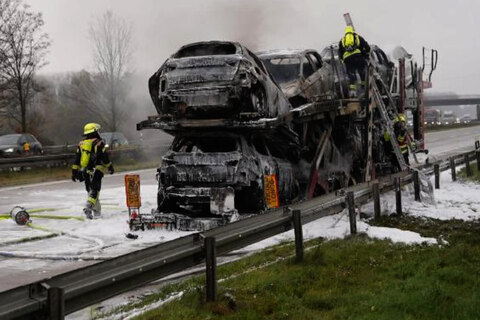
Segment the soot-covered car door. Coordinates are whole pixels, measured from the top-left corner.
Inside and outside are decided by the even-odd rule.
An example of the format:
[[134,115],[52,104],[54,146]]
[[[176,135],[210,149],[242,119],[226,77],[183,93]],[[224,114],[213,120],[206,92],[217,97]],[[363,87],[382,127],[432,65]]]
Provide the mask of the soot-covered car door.
[[333,74],[331,68],[328,64],[323,65],[320,55],[315,52],[309,52],[304,56],[302,58],[302,72],[305,80],[302,84],[301,89],[305,97],[309,101],[311,101],[333,97]]

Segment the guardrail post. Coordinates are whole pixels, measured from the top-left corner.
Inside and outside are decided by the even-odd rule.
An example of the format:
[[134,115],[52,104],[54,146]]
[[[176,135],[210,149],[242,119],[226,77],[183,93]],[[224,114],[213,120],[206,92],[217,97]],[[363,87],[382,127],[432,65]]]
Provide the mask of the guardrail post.
[[296,260],[298,262],[303,261],[304,252],[303,243],[303,232],[301,220],[301,211],[299,210],[293,210],[292,213],[293,222],[295,238],[295,242]]
[[204,241],[205,250],[206,268],[206,302],[212,302],[216,301],[217,297],[217,273],[215,237],[206,237]]
[[480,171],[480,152],[478,149],[476,152],[477,171]]
[[351,234],[356,234],[357,232],[356,220],[355,211],[354,194],[351,190],[347,193],[346,200],[349,213],[350,228]]
[[380,196],[379,184],[378,182],[373,184],[372,189],[374,204],[374,219],[377,220],[379,219],[381,215],[381,211]]
[[401,189],[401,185],[400,178],[398,177],[394,179],[394,185],[396,200],[396,211],[397,215],[401,215],[402,213],[402,202]]
[[435,164],[434,167],[435,184],[435,189],[440,189],[440,168],[439,164]]
[[416,169],[413,173],[414,192],[414,197],[415,201],[420,201],[420,186],[419,173]]
[[472,175],[472,171],[470,165],[469,157],[468,154],[465,154],[464,156],[464,160],[465,164],[466,172],[467,177],[470,177]]
[[64,292],[64,288],[53,287],[49,287],[47,291],[47,297],[48,319],[51,320],[63,320],[65,317],[65,311]]
[[455,160],[454,158],[450,158],[450,165],[451,171],[452,181],[456,181],[456,165]]

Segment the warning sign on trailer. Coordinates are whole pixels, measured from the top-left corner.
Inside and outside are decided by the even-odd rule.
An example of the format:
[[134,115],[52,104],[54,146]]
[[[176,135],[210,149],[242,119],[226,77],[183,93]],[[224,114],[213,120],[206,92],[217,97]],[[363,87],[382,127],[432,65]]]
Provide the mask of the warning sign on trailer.
[[125,183],[126,199],[127,207],[132,208],[140,208],[141,204],[140,189],[140,179],[139,175],[125,175]]
[[264,191],[265,201],[268,208],[278,208],[279,206],[278,186],[277,179],[276,175],[265,175],[264,178]]

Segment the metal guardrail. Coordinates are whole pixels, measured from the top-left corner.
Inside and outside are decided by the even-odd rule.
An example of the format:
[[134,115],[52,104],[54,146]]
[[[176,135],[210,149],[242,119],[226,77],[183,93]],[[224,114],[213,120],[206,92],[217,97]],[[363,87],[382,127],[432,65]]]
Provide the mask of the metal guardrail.
[[[322,217],[342,211],[346,206],[346,194],[352,192],[356,203],[365,203],[371,199],[376,188],[381,193],[389,191],[396,187],[399,191],[398,182],[405,184],[412,182],[415,174],[407,172],[401,172],[371,182],[359,184],[333,193],[289,206],[289,210],[280,209],[203,232],[190,235],[79,269],[47,279],[0,293],[0,319],[63,319],[64,314],[68,314],[88,306],[168,275],[184,270],[205,260],[207,250],[203,240],[215,238],[215,249],[218,254],[226,253],[291,229],[293,225],[291,211],[301,212],[301,223],[304,224]],[[474,151],[453,158],[454,163],[459,164],[475,155]],[[430,164],[420,166],[424,173],[432,169]],[[442,163],[441,167],[445,170],[449,166]]]
[[74,153],[67,154],[48,155],[36,156],[29,156],[10,158],[4,158],[0,159],[0,169],[20,168],[25,167],[45,167],[52,166],[67,165],[73,162],[74,157]]
[[61,154],[75,152],[77,145],[71,145],[65,144],[65,145],[45,146],[43,148],[44,153],[47,154]]
[[[0,158],[0,169],[7,169],[29,167],[44,167],[67,166],[73,164],[75,148],[71,153],[52,154],[36,156],[24,156],[18,157]],[[167,150],[167,147],[163,146],[149,148],[143,147],[126,147],[108,150],[109,155],[113,161],[121,157],[135,157],[140,153],[146,154],[149,153],[158,153]],[[62,150],[63,147],[60,147],[56,150]]]

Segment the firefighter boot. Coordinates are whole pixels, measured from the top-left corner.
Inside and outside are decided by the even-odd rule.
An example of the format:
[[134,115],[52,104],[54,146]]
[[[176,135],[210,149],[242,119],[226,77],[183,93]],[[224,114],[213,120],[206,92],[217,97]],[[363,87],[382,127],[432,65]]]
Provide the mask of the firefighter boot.
[[93,204],[91,202],[87,201],[85,208],[84,207],[83,211],[87,219],[93,219]]
[[93,211],[93,218],[96,219],[100,218],[101,216],[101,208],[100,201],[98,198],[95,204],[92,209]]
[[90,191],[89,194],[84,210],[83,209],[84,213],[88,219],[93,219],[94,217],[98,215],[99,217],[99,213],[97,214],[96,212],[100,212],[99,207],[99,203],[97,206],[98,200],[96,197],[92,196],[92,191]]

